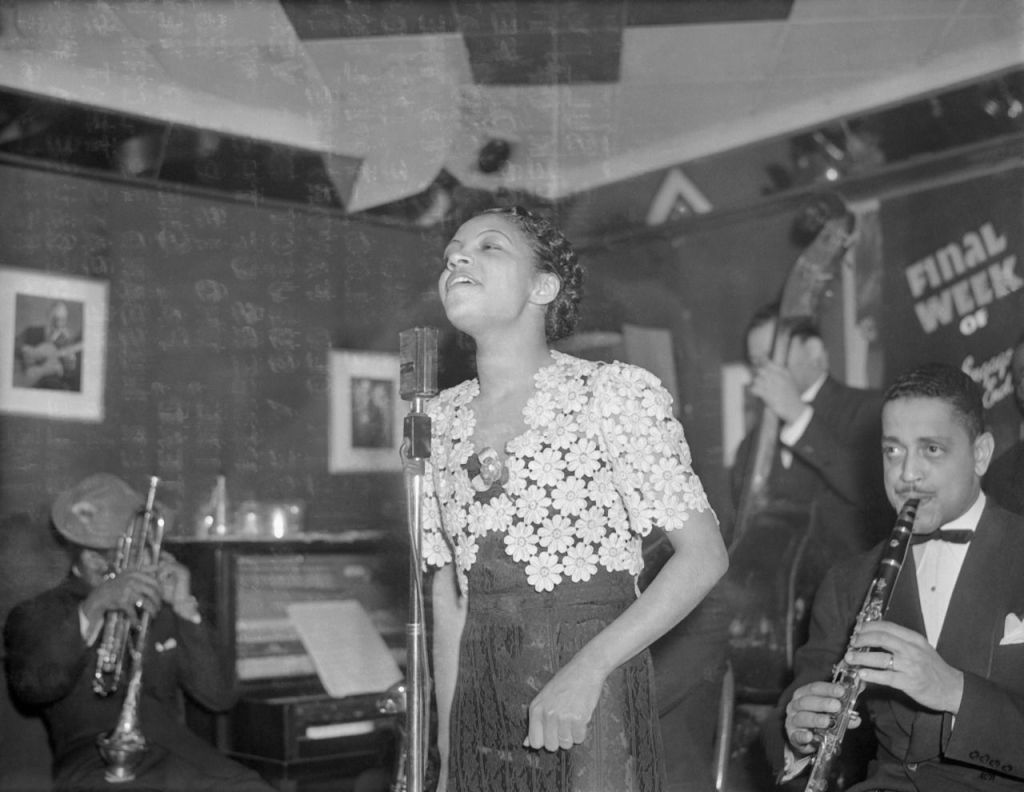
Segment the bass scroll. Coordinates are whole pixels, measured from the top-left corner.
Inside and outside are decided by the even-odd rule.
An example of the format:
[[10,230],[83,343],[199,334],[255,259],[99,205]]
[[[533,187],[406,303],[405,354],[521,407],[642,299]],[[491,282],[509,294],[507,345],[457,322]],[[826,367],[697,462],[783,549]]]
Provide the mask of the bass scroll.
[[[880,620],[885,615],[896,581],[910,545],[919,499],[911,498],[903,504],[855,623],[854,634],[866,623]],[[856,668],[843,659],[834,668],[833,683],[843,686],[840,712],[836,715],[832,726],[821,733],[819,746],[813,762],[805,792],[826,792],[833,764],[840,752],[843,739],[855,711],[856,701],[865,686]],[[853,647],[851,642],[846,651],[864,651]]]

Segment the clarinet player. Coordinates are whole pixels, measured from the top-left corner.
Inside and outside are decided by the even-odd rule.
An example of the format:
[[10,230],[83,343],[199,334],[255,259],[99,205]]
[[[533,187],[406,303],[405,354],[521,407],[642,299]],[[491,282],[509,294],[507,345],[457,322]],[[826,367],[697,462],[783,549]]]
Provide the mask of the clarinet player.
[[985,429],[979,387],[957,367],[929,363],[899,376],[885,394],[882,415],[882,449],[885,488],[890,501],[897,510],[910,498],[920,499],[912,544],[883,620],[870,622],[851,636],[851,630],[881,554],[881,547],[831,568],[815,600],[809,639],[796,655],[794,680],[766,725],[766,746],[783,782],[798,778],[812,760],[822,734],[835,725],[843,687],[827,681],[840,658],[859,668],[866,687],[859,700],[861,717],[852,719],[851,727],[871,730],[877,744],[865,778],[846,788],[857,792],[892,791],[962,792],[966,790],[1024,790],[1024,567],[1024,521],[985,496],[979,485],[993,454],[993,437]]

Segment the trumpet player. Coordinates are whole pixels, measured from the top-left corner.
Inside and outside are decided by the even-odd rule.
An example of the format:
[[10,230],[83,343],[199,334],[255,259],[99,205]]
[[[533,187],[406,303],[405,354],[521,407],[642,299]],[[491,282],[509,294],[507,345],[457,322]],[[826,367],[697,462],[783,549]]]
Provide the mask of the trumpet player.
[[856,791],[961,792],[972,790],[1024,790],[1024,567],[1024,519],[1002,508],[980,488],[993,451],[993,436],[985,430],[980,388],[957,367],[928,363],[898,377],[885,394],[882,411],[882,452],[885,486],[890,503],[898,510],[908,498],[920,499],[911,544],[884,618],[866,623],[855,633],[850,633],[882,548],[835,566],[824,579],[815,600],[809,641],[797,652],[794,682],[782,696],[776,718],[766,733],[766,745],[784,780],[795,777],[813,759],[822,734],[835,727],[843,686],[827,682],[840,659],[855,667],[866,686],[860,698],[861,714],[848,722],[854,733],[870,729],[877,744],[865,778],[843,788]]
[[[71,562],[70,574],[56,587],[18,605],[9,615],[4,632],[8,681],[12,692],[21,705],[38,710],[46,724],[54,754],[54,790],[201,790],[267,792],[272,788],[252,771],[230,760],[183,726],[178,704],[180,691],[211,711],[223,711],[235,703],[230,674],[221,662],[191,590],[189,571],[164,551],[156,564],[148,563],[112,574],[118,541],[144,504],[142,497],[117,476],[101,473],[90,476],[59,495],[51,509],[52,524],[68,546]],[[124,700],[127,676],[110,696],[94,693],[94,676],[102,629],[108,611],[119,611],[134,624],[145,610],[150,616],[139,716],[148,746],[135,780],[113,786],[104,779],[106,767],[97,748],[97,736],[114,728]]]

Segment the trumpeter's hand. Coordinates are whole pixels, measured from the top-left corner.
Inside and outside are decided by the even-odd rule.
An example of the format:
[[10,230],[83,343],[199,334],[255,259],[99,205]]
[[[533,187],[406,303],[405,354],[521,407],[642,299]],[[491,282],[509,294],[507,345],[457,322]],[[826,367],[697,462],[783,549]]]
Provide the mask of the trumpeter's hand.
[[176,560],[171,554],[164,551],[161,555],[156,574],[161,586],[163,600],[169,604],[177,615],[188,621],[198,623],[201,619],[196,598],[192,595],[190,581],[190,573],[187,567]]
[[163,601],[173,605],[177,602],[181,602],[191,598],[192,594],[190,586],[190,573],[188,569],[174,558],[171,554],[163,551],[156,572],[156,576],[160,584]]
[[91,624],[102,618],[108,610],[119,610],[125,614],[134,626],[137,622],[141,611],[148,612],[153,617],[160,609],[163,599],[161,587],[153,570],[141,569],[124,570],[96,585],[82,604],[82,611]]

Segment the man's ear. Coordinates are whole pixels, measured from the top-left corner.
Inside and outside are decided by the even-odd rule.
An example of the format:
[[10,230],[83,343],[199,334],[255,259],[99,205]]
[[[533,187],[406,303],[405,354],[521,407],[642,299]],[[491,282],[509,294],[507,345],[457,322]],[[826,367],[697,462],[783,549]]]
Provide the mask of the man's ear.
[[106,556],[103,552],[89,548],[81,548],[79,555],[79,563],[84,568],[101,574],[106,571],[109,565]]
[[561,285],[560,279],[556,274],[546,271],[541,271],[536,274],[534,281],[534,285],[531,295],[531,301],[536,304],[542,305],[546,305],[551,303],[559,293]]
[[978,476],[982,476],[986,473],[993,456],[995,444],[993,435],[987,431],[980,434],[974,441],[974,449],[975,471]]

